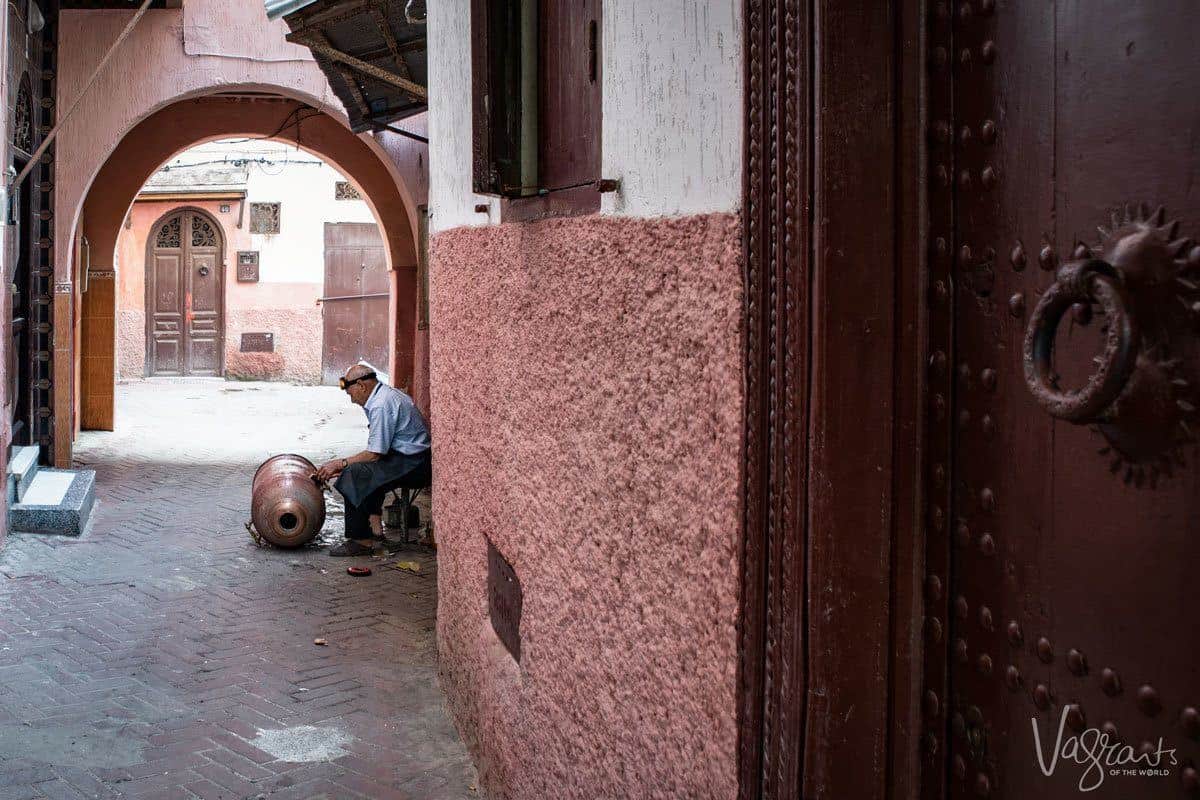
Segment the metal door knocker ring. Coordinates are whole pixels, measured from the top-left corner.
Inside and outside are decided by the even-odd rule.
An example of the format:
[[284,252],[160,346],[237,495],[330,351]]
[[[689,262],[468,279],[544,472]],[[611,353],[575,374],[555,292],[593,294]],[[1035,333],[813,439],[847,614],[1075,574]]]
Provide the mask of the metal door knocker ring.
[[198,271],[201,277],[207,277],[210,271],[207,266],[201,266]]
[[[1031,316],[1024,343],[1023,357],[1026,382],[1036,401],[1054,417],[1077,423],[1100,420],[1124,389],[1136,366],[1140,342],[1140,332],[1131,312],[1131,302],[1121,274],[1110,264],[1098,258],[1067,263],[1059,269],[1056,281],[1041,298]],[[1108,322],[1104,351],[1097,361],[1099,366],[1082,389],[1064,391],[1058,387],[1053,368],[1053,357],[1057,329],[1065,313],[1076,303],[1094,303],[1101,305]]]
[[[1031,314],[1021,353],[1026,382],[1037,403],[1054,417],[1079,425],[1086,425],[1106,441],[1096,452],[1109,460],[1109,470],[1134,488],[1156,488],[1160,479],[1171,477],[1178,468],[1187,464],[1184,448],[1196,449],[1200,420],[1200,266],[1200,244],[1179,235],[1179,222],[1167,220],[1164,207],[1149,213],[1145,206],[1129,206],[1111,213],[1111,227],[1099,227],[1100,241],[1090,248],[1077,240],[1074,249],[1080,259],[1064,265]],[[1090,310],[1093,304],[1100,306],[1105,317],[1099,332],[1104,336],[1102,352],[1095,360],[1098,367],[1080,390],[1061,390],[1054,366],[1056,332],[1067,309]],[[1076,316],[1081,325],[1087,325],[1090,312]]]

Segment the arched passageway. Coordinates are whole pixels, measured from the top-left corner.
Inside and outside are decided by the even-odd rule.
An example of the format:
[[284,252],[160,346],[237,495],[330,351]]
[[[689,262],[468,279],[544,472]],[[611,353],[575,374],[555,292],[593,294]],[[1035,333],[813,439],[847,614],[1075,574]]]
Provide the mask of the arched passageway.
[[352,134],[339,119],[296,100],[275,95],[228,93],[177,101],[149,116],[126,134],[99,170],[82,203],[78,227],[79,239],[89,246],[87,290],[82,297],[80,320],[80,428],[112,429],[113,421],[114,348],[108,331],[115,318],[115,273],[113,257],[121,227],[136,195],[147,179],[168,159],[195,144],[233,136],[268,138],[292,144],[329,162],[354,183],[378,220],[391,270],[388,336],[392,358],[388,367],[397,385],[422,393],[414,384],[414,345],[416,337],[416,254],[410,209],[400,187],[368,139]]
[[[282,20],[268,21],[262,4],[211,0],[188,0],[186,7],[147,12],[96,78],[92,71],[131,18],[128,10],[62,10],[57,27],[56,107],[76,106],[73,114],[63,121],[54,148],[53,209],[43,246],[50,251],[54,274],[51,380],[38,389],[37,401],[50,421],[50,454],[54,463],[67,467],[71,462],[71,445],[82,421],[80,385],[105,386],[91,376],[110,372],[111,355],[88,348],[84,355],[83,313],[91,315],[104,340],[103,302],[110,249],[90,235],[84,248],[85,201],[95,209],[95,191],[111,195],[118,209],[154,168],[178,150],[202,140],[199,132],[167,148],[120,192],[113,189],[124,176],[102,171],[123,144],[134,140],[144,122],[177,105],[202,98],[241,96],[245,101],[278,102],[285,97],[316,109],[375,157],[374,172],[395,185],[411,229],[417,228],[417,206],[423,202],[425,149],[388,144],[386,137],[352,136],[343,108],[308,50],[286,42],[287,26]],[[427,406],[423,330],[418,335],[419,363],[413,393]],[[236,123],[214,136],[270,133],[274,128],[251,131]],[[392,320],[401,327],[416,314],[402,306]],[[392,260],[401,284],[412,261]],[[362,185],[382,216],[390,214],[369,186]],[[84,277],[81,267],[90,255],[94,275]],[[303,125],[304,146],[318,125]],[[412,339],[401,335],[401,358]]]
[[221,94],[176,102],[145,119],[128,133],[101,167],[83,204],[81,220],[83,234],[89,238],[94,259],[113,252],[119,228],[131,203],[145,181],[169,158],[191,146],[207,141],[234,136],[264,137],[289,142],[328,161],[355,182],[380,221],[389,249],[393,269],[415,261],[414,242],[406,203],[395,180],[389,175],[377,152],[335,118],[298,101],[282,97]]
[[[437,601],[433,553],[421,557],[422,570],[351,581],[316,549],[295,553],[256,550],[241,530],[249,500],[248,478],[267,453],[298,450],[318,461],[362,447],[363,414],[340,392],[329,387],[237,384],[172,380],[137,383],[118,432],[81,435],[77,465],[94,469],[97,509],[83,547],[63,547],[31,536],[9,539],[4,570],[50,588],[45,598],[21,591],[7,614],[29,624],[34,645],[45,612],[101,593],[112,608],[91,627],[112,633],[104,647],[120,660],[127,686],[55,734],[57,742],[72,741],[115,715],[138,729],[116,731],[124,764],[160,764],[190,749],[189,766],[172,767],[169,787],[157,769],[146,769],[146,791],[247,795],[285,791],[300,796],[409,794],[469,797],[477,782],[437,692],[433,620]],[[306,50],[283,41],[284,23],[267,23],[262,2],[188,0],[185,7],[149,11],[96,77],[91,72],[131,16],[126,10],[63,9],[58,24],[56,69],[42,74],[56,108],[61,129],[43,170],[47,205],[36,219],[42,277],[52,283],[47,380],[38,381],[38,413],[53,436],[40,439],[57,465],[71,466],[80,389],[111,388],[115,272],[140,268],[141,255],[112,256],[126,214],[145,179],[176,153],[207,140],[246,136],[288,139],[339,169],[368,201],[381,227],[392,272],[390,331],[402,353],[413,345],[413,272],[417,205],[425,199],[406,187],[423,186],[424,148],[349,133],[342,109]],[[39,784],[70,790],[64,777],[113,766],[112,781],[134,783],[104,751],[95,764],[36,745],[4,751],[7,759],[26,753],[41,763],[26,772]],[[289,746],[298,734],[313,739],[314,749],[275,756],[267,739]],[[58,653],[68,671],[95,641]],[[28,696],[28,680],[19,675],[0,695]],[[401,356],[391,369],[396,384],[413,368]],[[402,752],[407,741],[424,743],[418,758]],[[11,27],[20,30],[20,10],[33,3],[17,3]],[[94,689],[76,668],[79,691]],[[214,759],[196,757],[209,749],[222,752]]]

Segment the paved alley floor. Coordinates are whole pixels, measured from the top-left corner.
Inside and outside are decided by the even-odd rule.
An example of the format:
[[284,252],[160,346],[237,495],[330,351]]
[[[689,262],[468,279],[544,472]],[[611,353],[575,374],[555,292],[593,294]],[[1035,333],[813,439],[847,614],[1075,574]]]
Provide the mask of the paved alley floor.
[[[437,681],[435,648],[436,564],[430,552],[401,555],[422,563],[420,575],[385,568],[380,560],[328,558],[323,549],[258,549],[246,533],[251,478],[258,463],[278,452],[298,452],[315,460],[359,450],[365,442],[365,415],[335,388],[182,379],[118,385],[116,433],[83,433],[76,449],[77,464],[97,470],[97,505],[90,531],[80,538],[11,534],[0,552],[0,800],[31,798],[469,798],[478,797],[471,762],[448,718]],[[340,540],[341,513],[332,507],[325,536]],[[375,574],[357,579],[344,572],[349,563],[371,564]]]

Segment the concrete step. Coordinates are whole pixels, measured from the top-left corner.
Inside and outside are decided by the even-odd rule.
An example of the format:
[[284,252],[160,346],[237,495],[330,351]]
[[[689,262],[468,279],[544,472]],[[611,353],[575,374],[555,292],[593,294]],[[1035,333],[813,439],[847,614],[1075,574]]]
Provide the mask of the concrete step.
[[85,529],[95,502],[95,470],[67,470],[40,468],[23,494],[21,501],[9,507],[9,529],[13,531],[36,533],[47,533],[79,536]]
[[7,468],[7,478],[8,504],[12,505],[20,500],[32,482],[38,470],[38,461],[40,450],[39,446],[13,446]]

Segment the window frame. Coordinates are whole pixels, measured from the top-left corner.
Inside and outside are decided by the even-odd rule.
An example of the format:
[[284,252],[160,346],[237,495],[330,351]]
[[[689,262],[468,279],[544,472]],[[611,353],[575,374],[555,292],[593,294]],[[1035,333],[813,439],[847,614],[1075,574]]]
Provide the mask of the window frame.
[[567,3],[547,0],[472,0],[472,176],[474,193],[499,198],[501,222],[592,213],[600,209],[601,169],[602,99],[601,0]]

